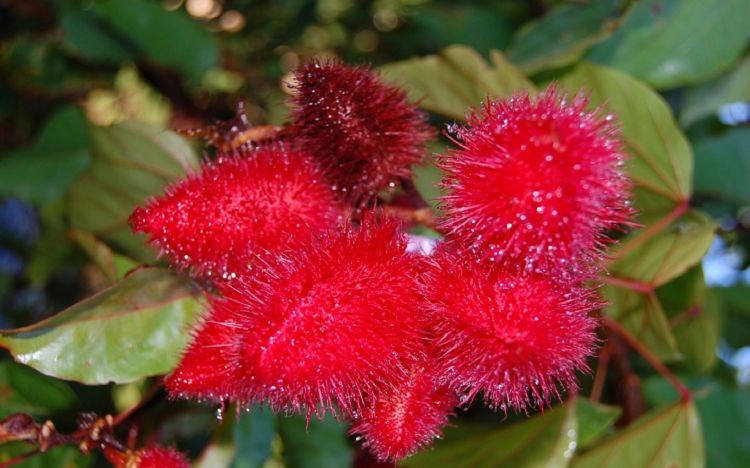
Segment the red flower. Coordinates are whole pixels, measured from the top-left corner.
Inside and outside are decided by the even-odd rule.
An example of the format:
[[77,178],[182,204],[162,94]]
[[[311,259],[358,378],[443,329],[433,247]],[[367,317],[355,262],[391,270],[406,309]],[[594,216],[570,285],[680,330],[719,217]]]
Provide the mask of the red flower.
[[483,392],[485,401],[493,408],[524,410],[528,405],[545,404],[558,395],[558,386],[576,388],[575,370],[587,370],[586,358],[592,354],[595,342],[595,320],[587,315],[597,305],[591,299],[591,291],[568,286],[564,287],[544,276],[533,274],[522,277],[496,271],[485,271],[473,262],[465,262],[450,254],[438,253],[424,279],[428,313],[434,324],[435,346],[440,352],[438,358],[447,382],[458,392],[464,395],[464,402],[471,401],[477,393]]
[[456,394],[445,385],[439,383],[435,365],[432,359],[426,359],[413,365],[408,375],[399,383],[378,393],[359,419],[355,423],[351,431],[363,439],[363,446],[368,448],[380,461],[389,460],[395,462],[412,454],[425,447],[442,434],[442,430],[458,401]]
[[105,449],[104,452],[107,459],[117,468],[189,468],[190,464],[183,454],[171,448],[167,448],[158,446],[152,446],[135,451],[121,452],[111,449]]
[[412,164],[418,164],[423,158],[422,145],[433,137],[433,131],[426,121],[426,115],[407,102],[405,93],[397,87],[385,85],[376,72],[367,67],[349,67],[334,61],[324,63],[313,61],[302,66],[296,73],[296,95],[293,101],[294,126],[298,136],[329,172],[331,181],[344,198],[355,203],[363,203],[376,196],[378,192],[399,177],[410,177]]
[[254,274],[241,278],[232,288],[226,288],[226,298],[214,303],[206,324],[196,335],[196,339],[175,372],[165,380],[169,392],[180,396],[208,398],[217,393],[242,404],[267,400],[275,410],[319,412],[336,406],[348,415],[360,408],[366,396],[385,386],[394,384],[404,378],[406,367],[420,344],[421,334],[415,316],[420,297],[414,277],[418,259],[405,252],[406,242],[394,221],[387,221],[377,224],[367,218],[358,230],[352,228],[311,241],[307,246],[283,256],[268,258]]
[[150,201],[146,206],[135,210],[129,219],[134,231],[148,233],[151,243],[158,247],[178,269],[189,269],[201,276],[229,279],[246,272],[253,256],[266,250],[276,251],[295,246],[311,235],[323,232],[343,214],[343,209],[327,184],[322,181],[320,171],[303,152],[281,143],[262,147],[242,156],[221,156],[214,162],[205,163],[200,174],[195,174],[168,187],[165,195]]
[[618,134],[609,116],[602,118],[597,111],[586,112],[587,99],[578,95],[571,103],[553,87],[534,99],[524,95],[501,101],[488,102],[482,110],[470,115],[468,127],[456,129],[460,147],[442,160],[441,166],[446,172],[444,184],[452,193],[442,198],[446,214],[443,226],[453,238],[482,258],[502,264],[505,269],[520,272],[546,272],[561,278],[575,278],[595,267],[600,259],[606,231],[628,221],[632,213],[627,201],[629,183],[622,171],[623,159]]

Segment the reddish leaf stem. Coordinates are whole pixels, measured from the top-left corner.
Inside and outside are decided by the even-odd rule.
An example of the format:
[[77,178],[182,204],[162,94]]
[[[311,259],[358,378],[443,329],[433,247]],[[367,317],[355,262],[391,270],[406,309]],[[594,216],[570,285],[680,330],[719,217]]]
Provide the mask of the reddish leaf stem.
[[611,264],[624,257],[628,254],[647,241],[654,237],[669,226],[673,222],[689,211],[690,207],[689,200],[683,199],[667,214],[661,219],[645,228],[636,235],[632,240],[623,245],[607,263]]
[[607,342],[602,349],[600,353],[596,372],[590,396],[590,400],[595,401],[600,401],[610,362],[612,355],[612,347],[611,343]]
[[664,363],[647,348],[634,337],[623,327],[619,323],[608,317],[602,317],[602,323],[605,328],[615,334],[625,342],[630,347],[643,357],[654,369],[671,383],[680,396],[682,402],[689,402],[692,398],[690,391],[671,371]]
[[653,285],[635,280],[613,276],[602,276],[601,281],[606,284],[620,287],[645,294],[650,294],[655,290]]

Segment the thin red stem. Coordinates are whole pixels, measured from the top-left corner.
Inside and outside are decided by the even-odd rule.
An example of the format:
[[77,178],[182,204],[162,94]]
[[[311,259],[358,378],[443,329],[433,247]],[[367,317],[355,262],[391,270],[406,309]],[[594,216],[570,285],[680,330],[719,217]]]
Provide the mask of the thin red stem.
[[603,276],[600,278],[603,283],[615,286],[646,294],[650,294],[655,290],[653,285],[635,280],[613,276]]
[[618,336],[631,348],[643,357],[654,369],[671,383],[680,396],[682,402],[689,402],[692,398],[690,391],[671,371],[662,361],[618,323],[609,317],[602,317],[602,325]]
[[681,200],[671,211],[658,221],[650,225],[646,228],[642,230],[630,241],[624,244],[622,248],[615,252],[614,257],[607,261],[613,263],[630,253],[638,247],[658,234],[676,220],[689,211],[690,207],[689,200]]

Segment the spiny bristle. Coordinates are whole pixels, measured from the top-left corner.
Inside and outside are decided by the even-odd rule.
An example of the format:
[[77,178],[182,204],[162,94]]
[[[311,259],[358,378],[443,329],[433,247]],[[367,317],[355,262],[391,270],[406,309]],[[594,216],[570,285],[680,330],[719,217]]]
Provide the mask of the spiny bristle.
[[255,271],[225,289],[225,298],[215,302],[210,317],[176,370],[167,380],[167,387],[178,396],[211,399],[211,392],[217,392],[216,399],[228,398],[241,404],[266,401],[276,410],[320,413],[337,408],[345,415],[360,410],[366,397],[381,388],[402,380],[409,362],[417,356],[422,335],[415,315],[420,298],[415,280],[418,259],[406,252],[406,240],[394,220],[387,220],[377,223],[367,217],[358,229],[352,227],[326,235],[287,255],[265,257]]
[[411,455],[432,443],[434,439],[442,435],[442,430],[458,401],[457,394],[446,385],[440,383],[434,360],[430,357],[412,366],[403,381],[376,394],[360,418],[355,421],[350,433],[362,438],[363,446],[367,448],[381,461],[397,461]]
[[486,270],[474,261],[469,262],[449,253],[438,253],[423,278],[428,314],[433,321],[434,344],[439,353],[438,358],[448,384],[463,395],[465,403],[471,401],[479,392],[483,392],[485,402],[492,408],[524,410],[531,405],[544,405],[557,396],[560,388],[576,388],[575,370],[586,370],[586,359],[593,353],[596,321],[587,314],[600,305],[593,300],[591,291],[571,286],[561,287],[557,282],[545,276],[533,274],[520,277],[514,274]]
[[163,447],[154,445],[134,451],[129,450],[125,452],[118,451],[111,448],[104,448],[105,457],[113,464],[115,468],[189,468],[190,464],[186,457],[180,452],[172,448]]
[[548,273],[565,280],[575,280],[600,267],[603,246],[607,241],[606,232],[628,222],[632,214],[628,200],[630,183],[623,173],[623,153],[611,115],[602,117],[599,112],[586,110],[587,100],[580,95],[571,101],[552,87],[535,98],[523,95],[506,100],[491,101],[470,116],[468,126],[456,130],[460,148],[443,157],[440,164],[446,175],[443,185],[451,192],[441,199],[446,212],[441,226],[449,233],[449,237],[481,258],[501,265],[503,269],[524,273]]
[[305,153],[284,143],[261,147],[245,154],[220,155],[214,162],[205,162],[200,173],[189,176],[167,188],[165,195],[152,200],[145,206],[135,210],[129,219],[134,231],[149,234],[151,244],[159,248],[176,268],[189,270],[197,275],[218,280],[228,280],[247,273],[255,255],[267,251],[282,251],[303,244],[308,237],[319,234],[337,223],[344,213],[344,209],[322,177],[319,169]]
[[423,144],[434,136],[434,132],[428,124],[426,115],[407,101],[405,93],[399,88],[384,84],[378,74],[368,67],[349,67],[335,61],[324,62],[312,61],[303,65],[296,73],[296,94],[293,100],[293,123],[297,136],[327,171],[331,183],[343,198],[355,204],[363,204],[375,197],[377,193],[399,178],[411,176],[411,165],[421,162],[424,155]]

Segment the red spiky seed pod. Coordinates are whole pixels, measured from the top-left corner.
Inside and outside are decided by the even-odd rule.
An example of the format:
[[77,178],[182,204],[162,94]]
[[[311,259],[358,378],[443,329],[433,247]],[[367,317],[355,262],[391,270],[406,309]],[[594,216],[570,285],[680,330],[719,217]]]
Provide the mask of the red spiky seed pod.
[[446,173],[443,185],[451,192],[441,199],[446,212],[442,225],[452,238],[481,258],[499,263],[507,270],[548,273],[563,279],[576,279],[598,267],[607,230],[628,222],[632,213],[628,201],[629,181],[623,173],[623,156],[617,130],[610,116],[602,117],[599,111],[587,112],[587,98],[578,95],[571,102],[553,86],[535,98],[521,95],[505,100],[490,101],[469,117],[469,126],[455,129],[460,147],[441,159],[440,165]]
[[415,278],[418,259],[406,252],[406,241],[396,222],[388,219],[378,223],[366,217],[359,229],[350,227],[309,242],[306,246],[285,255],[268,257],[254,273],[225,288],[225,298],[214,302],[205,328],[199,331],[179,366],[165,381],[170,394],[185,397],[208,398],[215,392],[242,405],[266,400],[277,411],[321,412],[336,407],[345,414],[353,414],[360,409],[365,398],[382,387],[399,382],[422,337],[415,315],[420,298]]
[[405,93],[399,88],[384,84],[378,74],[369,67],[350,67],[336,61],[321,62],[312,61],[300,66],[295,75],[295,95],[292,101],[294,125],[298,137],[327,170],[331,182],[345,199],[356,204],[365,203],[398,178],[411,176],[410,166],[421,162],[424,155],[423,144],[433,137],[434,132],[428,124],[426,115],[407,101]]
[[115,468],[189,468],[190,464],[186,457],[181,453],[172,448],[156,446],[152,446],[134,451],[121,452],[110,448],[105,448],[104,453],[107,459],[113,464]]
[[225,303],[237,295],[233,282],[229,285],[221,288],[226,294],[226,298],[209,298],[210,306],[208,314],[198,326],[191,332],[192,338],[191,344],[183,355],[178,366],[165,380],[165,384],[171,396],[210,402],[221,405],[227,400],[236,400],[244,393],[237,383],[242,355],[244,335],[241,328],[254,325],[240,319],[234,308]]
[[134,231],[149,234],[151,243],[161,250],[175,267],[189,270],[196,275],[218,279],[231,279],[246,272],[254,256],[267,250],[276,251],[298,246],[308,237],[325,231],[343,215],[344,209],[322,177],[318,168],[305,153],[283,142],[262,147],[245,154],[220,155],[215,161],[204,163],[201,171],[169,186],[163,196],[151,200],[146,206],[138,208],[131,215],[130,222]]
[[351,432],[363,441],[363,445],[379,460],[396,462],[413,454],[427,446],[436,438],[442,436],[442,431],[458,402],[457,394],[446,385],[440,383],[436,365],[433,358],[429,357],[411,367],[410,371],[403,381],[376,394],[373,400],[354,423]]
[[599,306],[592,298],[592,291],[570,286],[563,286],[548,277],[535,274],[520,276],[483,268],[478,264],[441,251],[431,261],[431,266],[423,276],[428,316],[432,319],[436,350],[441,350],[438,359],[447,383],[463,396],[463,402],[470,402],[479,392],[483,392],[485,402],[492,408],[524,410],[531,405],[543,405],[559,395],[559,388],[576,388],[575,370],[587,370],[586,359],[592,354],[595,344],[595,321],[588,313]]

